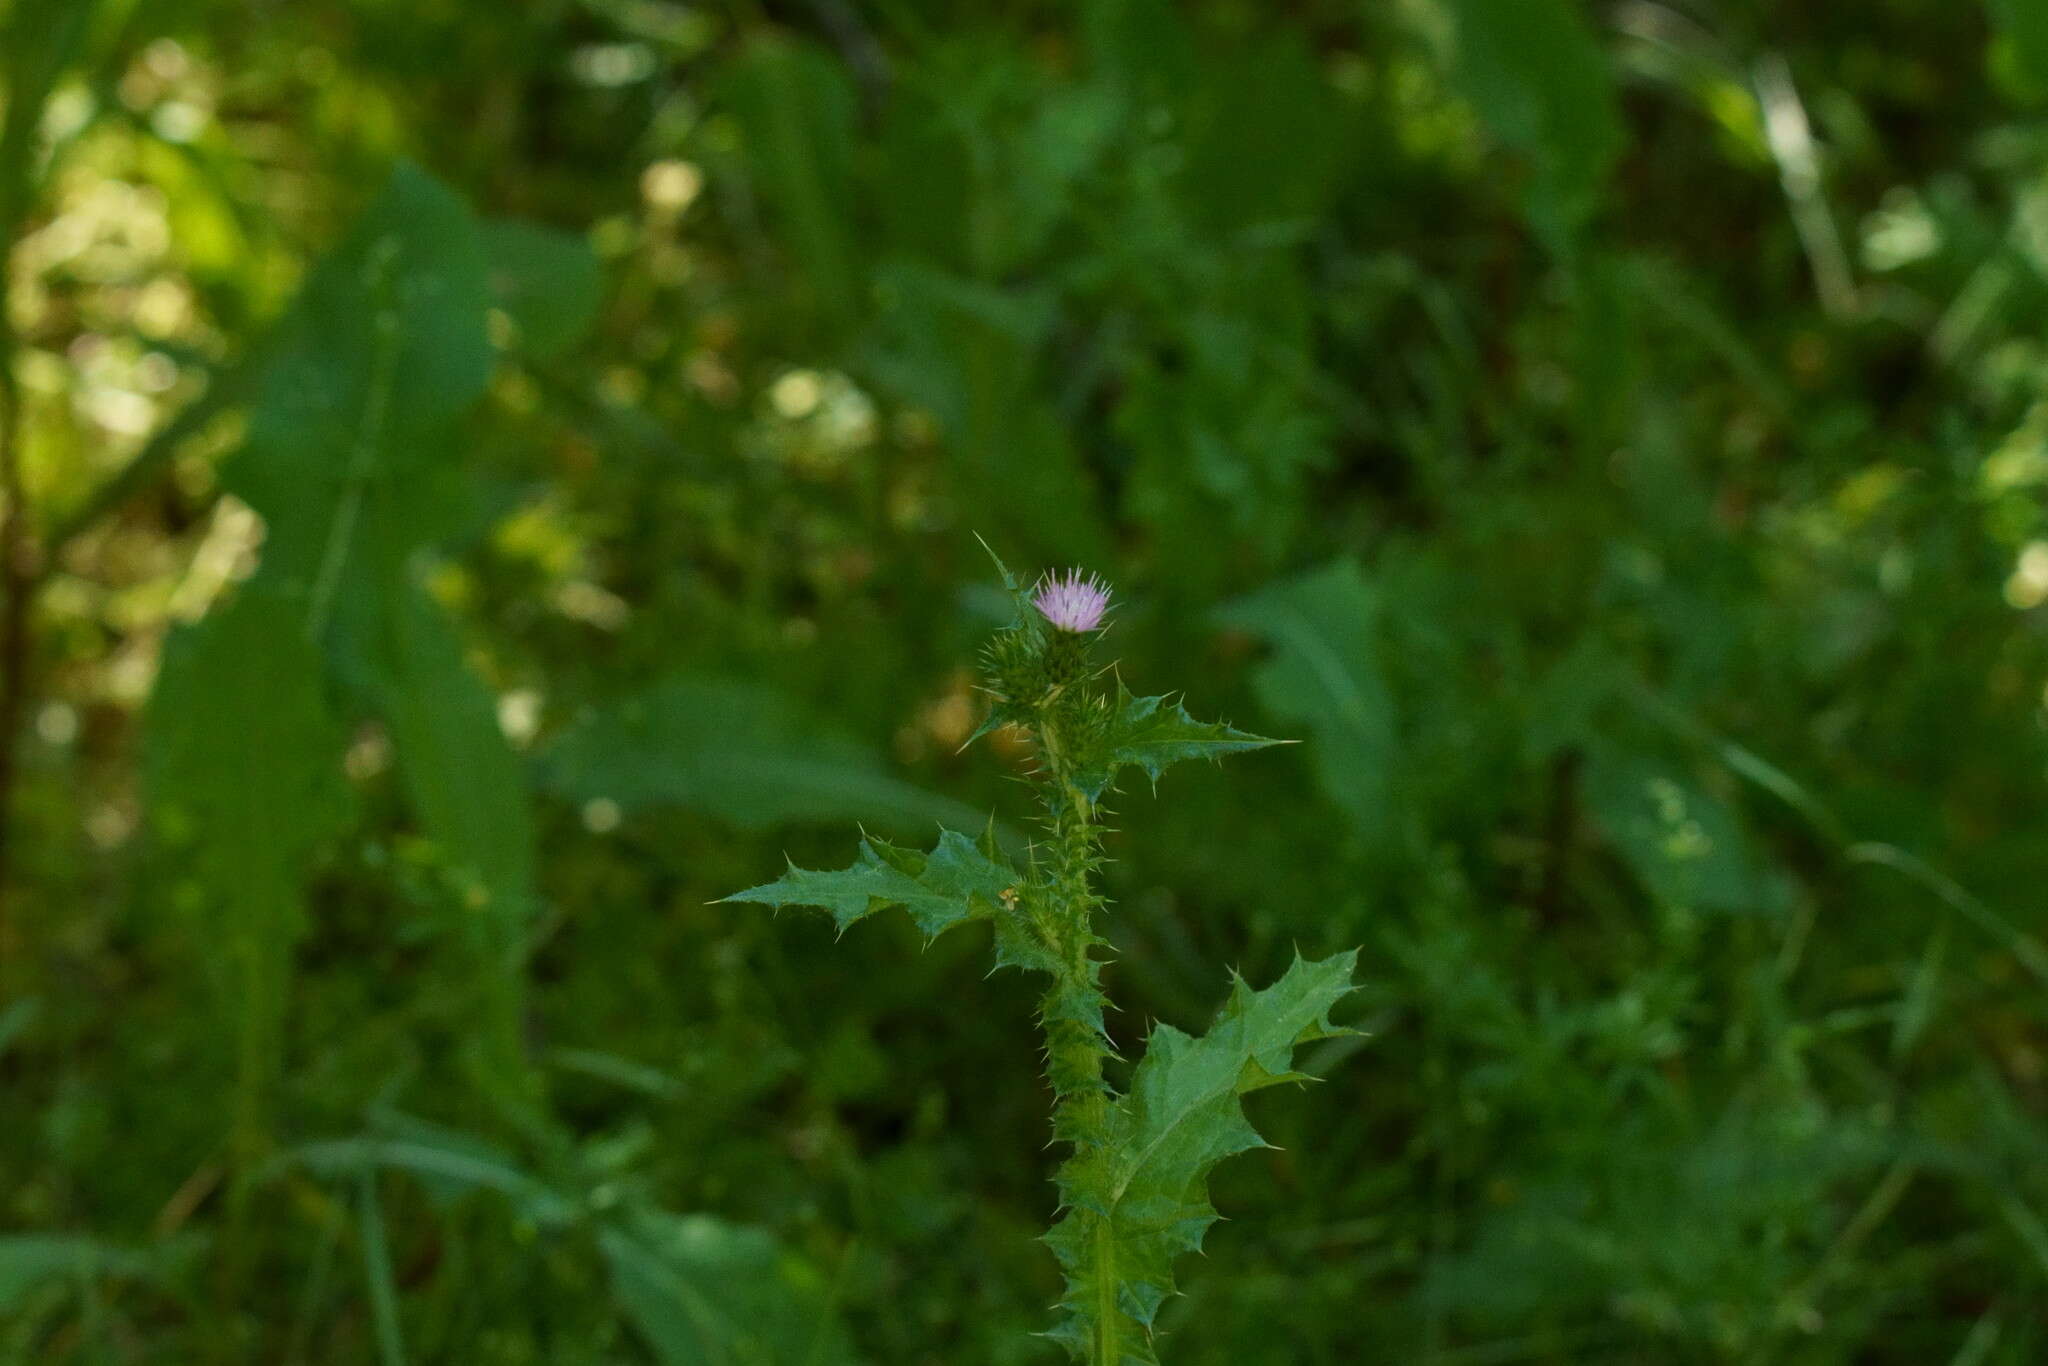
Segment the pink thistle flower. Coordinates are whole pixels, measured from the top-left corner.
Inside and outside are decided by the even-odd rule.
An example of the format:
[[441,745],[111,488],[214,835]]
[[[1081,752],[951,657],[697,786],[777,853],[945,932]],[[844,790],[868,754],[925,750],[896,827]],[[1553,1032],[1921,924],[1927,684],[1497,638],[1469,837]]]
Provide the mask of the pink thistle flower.
[[1092,574],[1084,579],[1079,569],[1073,569],[1064,576],[1048,575],[1041,580],[1033,596],[1033,605],[1049,623],[1059,630],[1076,633],[1092,631],[1100,625],[1110,603],[1109,587]]

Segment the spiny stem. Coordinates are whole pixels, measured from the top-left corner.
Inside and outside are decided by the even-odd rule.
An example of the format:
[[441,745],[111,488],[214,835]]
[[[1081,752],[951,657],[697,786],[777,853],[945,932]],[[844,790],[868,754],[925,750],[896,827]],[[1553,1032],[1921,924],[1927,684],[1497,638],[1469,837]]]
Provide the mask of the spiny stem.
[[[1049,1076],[1055,1093],[1054,1136],[1072,1145],[1071,1168],[1084,1168],[1106,1160],[1110,1136],[1109,1111],[1113,1096],[1103,1074],[1109,1050],[1098,1023],[1105,1004],[1097,979],[1101,965],[1091,952],[1098,942],[1092,923],[1101,903],[1091,880],[1101,833],[1099,811],[1075,781],[1057,724],[1043,716],[1035,727],[1044,762],[1041,795],[1053,834],[1050,864],[1042,884],[1040,929],[1058,967],[1040,1012],[1046,1032]],[[1065,1217],[1081,1221],[1089,1257],[1086,1292],[1095,1305],[1096,1336],[1089,1349],[1093,1366],[1118,1366],[1122,1358],[1112,1229],[1099,1213],[1070,1207]]]

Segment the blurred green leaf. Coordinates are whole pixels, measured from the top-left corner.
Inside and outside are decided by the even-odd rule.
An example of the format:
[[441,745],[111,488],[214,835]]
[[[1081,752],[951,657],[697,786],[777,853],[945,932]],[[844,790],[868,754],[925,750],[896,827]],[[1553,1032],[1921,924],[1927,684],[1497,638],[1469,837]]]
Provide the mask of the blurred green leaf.
[[489,267],[475,219],[457,195],[413,166],[402,165],[348,238],[315,267],[279,331],[251,414],[246,447],[223,472],[229,487],[263,515],[268,526],[265,571],[312,587],[320,614],[357,596],[341,592],[345,576],[362,565],[366,545],[376,540],[418,542],[437,532],[448,501],[449,422],[482,394],[495,361],[484,322],[493,298]]
[[324,662],[308,638],[304,598],[252,582],[196,625],[173,634],[150,705],[145,758],[158,828],[172,843],[188,845],[216,931],[209,938],[209,964],[224,974],[222,989],[240,1020],[243,1105],[252,1107],[279,1065],[293,946],[302,931],[306,864],[318,846],[347,827],[355,807],[340,766],[345,734],[324,693]]
[[1763,873],[1734,808],[1682,776],[1647,759],[1603,745],[1595,747],[1585,783],[1588,804],[1622,856],[1652,895],[1669,905],[1692,909],[1751,912],[1779,909],[1773,884]]
[[498,722],[497,698],[467,662],[452,622],[403,566],[387,566],[377,580],[375,655],[372,659],[371,703],[388,727],[404,791],[422,832],[438,851],[456,898],[453,923],[468,960],[481,968],[468,976],[479,1002],[479,1025],[471,1037],[496,1085],[508,1096],[524,1091],[532,1078],[525,1062],[524,977],[528,930],[538,909],[538,847],[527,769],[512,752]]
[[1527,196],[1531,220],[1560,246],[1592,215],[1624,137],[1607,61],[1576,0],[1435,0],[1448,25],[1439,34],[1451,80],[1501,142],[1528,158],[1534,168]]
[[498,724],[496,697],[466,662],[452,623],[423,590],[400,586],[386,607],[388,652],[378,705],[389,725],[404,787],[425,831],[474,890],[473,905],[480,921],[494,925],[500,947],[513,945],[536,897],[536,839],[525,774]]
[[472,1136],[405,1120],[390,1135],[302,1145],[282,1159],[321,1174],[356,1176],[364,1221],[366,1269],[387,1302],[377,1310],[386,1354],[396,1342],[396,1293],[383,1240],[382,1211],[371,1182],[379,1169],[403,1170],[448,1194],[490,1189],[509,1198],[522,1216],[549,1230],[585,1221],[592,1224],[620,1306],[664,1363],[710,1363],[714,1366],[854,1366],[857,1360],[831,1308],[826,1288],[802,1262],[780,1249],[770,1234],[703,1215],[679,1216],[635,1204],[604,1217],[525,1172],[508,1156]]
[[1377,633],[1381,607],[1379,595],[1354,562],[1344,560],[1268,587],[1217,609],[1216,620],[1269,641],[1273,654],[1253,672],[1254,691],[1275,719],[1304,727],[1312,733],[1306,753],[1325,790],[1352,819],[1358,832],[1371,844],[1385,839],[1394,827],[1392,776],[1398,753],[1395,703],[1383,670]]
[[703,1215],[679,1216],[643,1209],[600,1232],[598,1242],[610,1269],[613,1291],[662,1366],[854,1366],[859,1361],[831,1309],[827,1289],[807,1266],[779,1249],[770,1234]]
[[481,1189],[505,1195],[522,1216],[545,1228],[561,1227],[577,1218],[576,1203],[523,1170],[511,1157],[475,1137],[425,1125],[404,1124],[388,1135],[314,1142],[298,1146],[279,1159],[278,1165],[296,1164],[323,1176],[358,1176],[381,1169],[404,1171],[419,1179],[428,1188],[449,1197]]
[[905,831],[939,823],[979,826],[981,813],[891,776],[875,750],[806,714],[797,704],[771,687],[730,680],[682,676],[581,718],[551,745],[542,758],[543,784],[559,797],[578,802],[610,800],[629,812],[672,804],[755,829],[788,822],[858,819]]

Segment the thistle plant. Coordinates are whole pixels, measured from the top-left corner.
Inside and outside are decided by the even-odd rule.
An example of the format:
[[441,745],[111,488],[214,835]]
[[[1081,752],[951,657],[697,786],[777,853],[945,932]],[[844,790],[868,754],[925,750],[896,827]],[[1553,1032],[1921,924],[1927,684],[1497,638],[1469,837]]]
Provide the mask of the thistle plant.
[[1029,733],[1036,761],[1030,779],[1044,830],[1020,871],[1002,852],[993,821],[979,838],[944,829],[928,853],[864,836],[854,865],[834,872],[790,867],[780,879],[727,900],[829,910],[840,930],[890,907],[903,907],[928,938],[976,920],[991,924],[997,967],[1017,967],[1050,979],[1037,1011],[1054,1103],[1052,1134],[1068,1151],[1055,1176],[1060,1205],[1047,1241],[1065,1276],[1057,1323],[1047,1334],[1088,1366],[1148,1366],[1159,1361],[1154,1329],[1159,1308],[1175,1291],[1173,1262],[1198,1247],[1217,1215],[1207,1199],[1207,1174],[1221,1159],[1265,1144],[1243,1114],[1241,1095],[1276,1083],[1303,1080],[1291,1061],[1298,1045],[1339,1034],[1327,1013],[1351,988],[1355,951],[1312,962],[1298,957],[1277,983],[1258,991],[1233,974],[1230,996],[1211,1029],[1199,1038],[1156,1024],[1122,1092],[1109,1079],[1117,1058],[1105,1022],[1110,1007],[1100,982],[1107,944],[1098,932],[1107,904],[1097,886],[1108,798],[1125,771],[1139,769],[1154,785],[1167,766],[1281,743],[1190,716],[1179,700],[1134,694],[1092,656],[1112,606],[1107,586],[1077,571],[1043,578],[1029,592],[996,560],[1016,613],[983,652],[983,686],[994,704],[974,739],[1006,724]]

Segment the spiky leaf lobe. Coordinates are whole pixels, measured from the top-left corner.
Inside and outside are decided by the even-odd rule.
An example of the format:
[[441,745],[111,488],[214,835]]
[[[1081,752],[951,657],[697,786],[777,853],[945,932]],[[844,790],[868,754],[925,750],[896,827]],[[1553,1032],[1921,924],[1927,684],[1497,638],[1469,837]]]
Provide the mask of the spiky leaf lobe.
[[871,837],[864,838],[857,861],[845,870],[810,871],[791,864],[782,879],[723,899],[775,906],[809,906],[827,910],[841,930],[870,915],[898,906],[907,910],[922,932],[931,938],[967,920],[1005,917],[1017,897],[1022,879],[997,853],[992,832],[978,842],[956,831],[944,830],[931,853],[902,848]]
[[1199,1250],[1207,1227],[1218,1218],[1206,1194],[1208,1174],[1224,1158],[1265,1144],[1244,1114],[1240,1096],[1280,1082],[1306,1079],[1292,1068],[1297,1046],[1345,1032],[1331,1025],[1327,1012],[1351,990],[1356,951],[1317,961],[1297,959],[1280,981],[1261,991],[1236,978],[1230,1000],[1207,1034],[1196,1038],[1164,1024],[1155,1027],[1128,1093],[1107,1110],[1107,1132],[1084,1144],[1059,1176],[1065,1212],[1047,1239],[1066,1273],[1063,1321],[1052,1335],[1082,1359],[1100,1341],[1114,1342],[1121,1362],[1142,1366],[1156,1362],[1150,1334],[1158,1306],[1175,1291],[1172,1266],[1178,1255]]
[[1250,734],[1224,723],[1196,721],[1179,700],[1166,696],[1135,697],[1120,685],[1076,771],[1076,782],[1092,801],[1113,783],[1118,773],[1126,767],[1140,768],[1154,785],[1167,767],[1186,760],[1217,758],[1286,742]]

